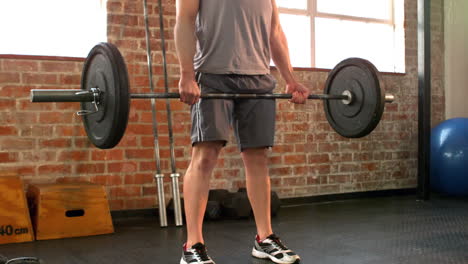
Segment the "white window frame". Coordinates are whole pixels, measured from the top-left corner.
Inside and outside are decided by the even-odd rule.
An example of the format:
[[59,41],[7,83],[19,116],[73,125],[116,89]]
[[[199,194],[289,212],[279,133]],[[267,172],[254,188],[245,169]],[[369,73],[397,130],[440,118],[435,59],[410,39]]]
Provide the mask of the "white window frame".
[[315,31],[315,18],[324,18],[341,20],[350,21],[372,23],[391,25],[395,28],[396,27],[395,18],[395,4],[394,0],[389,0],[390,10],[389,19],[381,19],[365,17],[344,15],[336,14],[332,13],[318,12],[317,9],[317,0],[307,0],[307,9],[297,9],[281,7],[278,7],[279,13],[282,14],[309,16],[310,20],[311,29],[311,68],[316,68],[316,64]]
[[[0,15],[4,15],[0,19],[0,34],[3,38],[0,44],[0,55],[18,55],[48,57],[58,57],[85,58],[92,47],[99,42],[107,41],[108,37],[108,17],[107,2],[110,0],[87,0],[84,5],[82,0],[50,0],[46,1],[30,0],[4,0],[0,5]],[[90,11],[85,9],[91,5],[99,5],[99,9],[94,9]],[[75,10],[71,8],[77,5],[84,7],[81,9]],[[56,3],[60,3],[60,6],[55,6]],[[65,10],[60,9],[65,6]],[[87,11],[88,13],[82,14]]]

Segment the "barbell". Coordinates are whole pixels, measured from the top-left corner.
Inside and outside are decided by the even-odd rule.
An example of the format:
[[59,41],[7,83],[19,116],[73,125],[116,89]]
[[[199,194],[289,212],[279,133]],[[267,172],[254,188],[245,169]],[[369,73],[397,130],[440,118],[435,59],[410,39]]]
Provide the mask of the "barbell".
[[44,264],[44,263],[41,259],[34,257],[20,257],[8,260],[6,257],[0,255],[0,264]]
[[[81,110],[77,112],[82,118],[87,135],[91,142],[98,148],[105,149],[113,148],[119,143],[125,132],[129,118],[130,99],[154,99],[181,98],[178,93],[130,93],[127,69],[125,62],[117,47],[109,43],[99,43],[89,53],[84,64],[81,79],[81,89],[59,89],[55,90],[43,89],[31,89],[31,102],[81,102]],[[324,94],[312,94],[307,98],[324,100],[324,108],[327,119],[333,129],[343,137],[352,138],[364,137],[373,131],[382,118],[385,102],[390,103],[394,101],[394,95],[384,93],[378,71],[373,64],[366,60],[359,58],[350,58],[342,61],[329,73],[324,90]],[[268,100],[293,98],[291,94],[236,94],[217,93],[213,94],[204,94],[200,96],[202,100],[215,99],[263,99]]]

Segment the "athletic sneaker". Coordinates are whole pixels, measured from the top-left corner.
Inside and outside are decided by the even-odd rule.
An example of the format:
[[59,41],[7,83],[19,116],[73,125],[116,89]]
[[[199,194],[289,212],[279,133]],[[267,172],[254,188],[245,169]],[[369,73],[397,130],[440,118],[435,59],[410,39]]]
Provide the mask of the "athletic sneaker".
[[187,250],[185,245],[184,244],[184,249],[180,264],[215,264],[215,263],[207,254],[207,250],[205,246],[201,243],[197,243]]
[[279,237],[274,234],[272,234],[262,241],[260,240],[258,235],[257,235],[254,246],[252,251],[252,255],[257,258],[265,259],[269,259],[275,263],[284,264],[300,263],[300,257],[295,253],[291,250],[286,247],[281,241]]

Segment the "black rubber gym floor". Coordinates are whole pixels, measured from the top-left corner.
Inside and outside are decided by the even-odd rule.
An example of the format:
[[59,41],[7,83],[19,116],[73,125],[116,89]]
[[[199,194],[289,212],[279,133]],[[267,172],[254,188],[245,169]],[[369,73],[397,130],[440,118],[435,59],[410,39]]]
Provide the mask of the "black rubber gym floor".
[[[311,264],[395,264],[468,263],[468,200],[438,197],[428,202],[417,201],[413,195],[392,197],[350,200],[337,202],[320,203],[282,208],[279,216],[274,219],[274,228],[286,244],[302,256],[302,263]],[[156,218],[147,219],[122,219],[115,221],[116,233],[111,235],[58,240],[40,241],[29,243],[4,245],[0,246],[0,253],[10,258],[22,256],[34,256],[42,258],[46,264],[86,264],[90,263],[103,264],[138,264],[179,263],[182,243],[185,237],[184,228],[169,227],[161,229]],[[263,264],[272,262],[250,258],[250,252],[255,233],[253,220],[205,222],[205,238],[210,254],[217,264]]]

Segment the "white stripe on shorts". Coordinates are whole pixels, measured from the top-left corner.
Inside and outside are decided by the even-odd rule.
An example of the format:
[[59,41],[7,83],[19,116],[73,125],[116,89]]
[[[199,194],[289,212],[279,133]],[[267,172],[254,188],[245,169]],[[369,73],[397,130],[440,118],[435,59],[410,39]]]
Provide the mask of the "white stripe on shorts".
[[[197,112],[197,126],[199,141],[203,141],[203,135],[201,125],[201,115],[200,104],[200,100],[202,100],[203,99],[199,99],[199,102],[198,100],[196,108]],[[199,86],[201,92],[202,87],[201,83],[199,83]],[[201,75],[201,74],[200,72],[199,79],[200,81]]]

